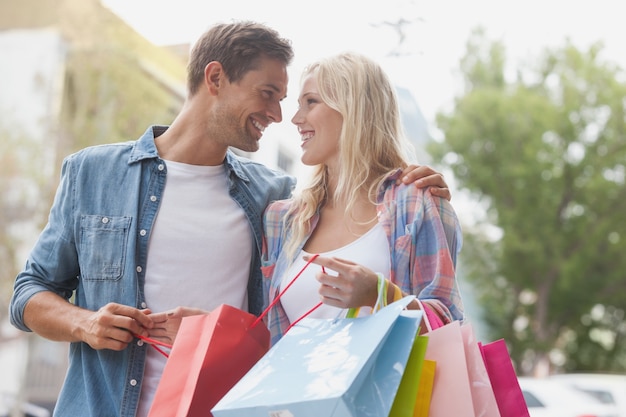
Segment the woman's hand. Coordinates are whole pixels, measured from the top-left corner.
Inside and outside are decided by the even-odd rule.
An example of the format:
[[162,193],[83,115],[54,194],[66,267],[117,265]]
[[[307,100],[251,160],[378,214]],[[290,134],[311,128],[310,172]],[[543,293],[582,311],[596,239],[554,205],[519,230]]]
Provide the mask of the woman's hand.
[[[324,267],[327,272],[318,272],[315,277],[321,284],[319,293],[324,304],[340,308],[353,308],[365,306],[373,307],[377,301],[378,295],[377,291],[378,278],[376,273],[367,268],[350,261],[333,257],[331,258],[318,256],[311,262]],[[308,261],[313,257],[306,254],[303,258]],[[336,274],[328,274],[329,270],[336,272]]]
[[186,307],[179,306],[172,310],[163,312],[150,314],[149,317],[153,323],[153,327],[147,331],[149,331],[149,337],[164,343],[173,344],[180,326],[183,317],[203,314],[207,314],[210,312],[208,311],[196,308]]

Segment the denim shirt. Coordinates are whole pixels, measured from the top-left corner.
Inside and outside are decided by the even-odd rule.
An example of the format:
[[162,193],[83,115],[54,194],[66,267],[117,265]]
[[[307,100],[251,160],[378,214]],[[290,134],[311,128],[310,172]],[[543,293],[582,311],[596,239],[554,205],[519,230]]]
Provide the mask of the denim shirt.
[[[24,269],[17,275],[10,307],[10,318],[13,325],[22,330],[29,331],[23,320],[24,309],[31,296],[42,291],[52,291],[81,307],[95,312],[110,301],[142,309],[146,307],[144,288],[148,244],[163,192],[167,171],[165,163],[158,155],[154,140],[168,128],[163,126],[152,126],[136,141],[90,147],[69,156],[63,162],[60,184],[46,225],[26,262]],[[55,409],[54,416],[134,416],[138,405],[147,345],[135,340],[123,351],[93,350],[88,344],[80,342],[71,343],[69,369]],[[230,196],[245,210],[254,238],[248,286],[249,311],[257,315],[262,311],[263,301],[260,262],[262,242],[262,215],[269,202],[291,196],[296,179],[255,162],[241,158],[228,150],[225,161],[228,174]]]

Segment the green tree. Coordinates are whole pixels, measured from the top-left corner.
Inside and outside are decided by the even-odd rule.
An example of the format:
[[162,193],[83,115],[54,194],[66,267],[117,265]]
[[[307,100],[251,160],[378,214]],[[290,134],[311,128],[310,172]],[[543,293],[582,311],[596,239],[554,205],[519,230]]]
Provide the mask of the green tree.
[[446,137],[428,150],[452,170],[459,185],[487,207],[486,221],[498,227],[501,233],[495,237],[486,234],[482,223],[466,228],[462,262],[484,308],[484,318],[491,330],[491,337],[504,337],[509,343],[512,356],[522,373],[538,372],[542,369],[616,371],[626,371],[626,324],[624,313],[626,294],[626,258],[624,254],[626,235],[626,91],[625,74],[619,67],[602,59],[603,46],[598,42],[582,52],[567,40],[563,47],[545,50],[532,64],[518,70],[514,80],[507,80],[505,49],[501,43],[489,41],[479,28],[470,37],[461,66],[466,88],[451,112],[438,114],[436,123]]

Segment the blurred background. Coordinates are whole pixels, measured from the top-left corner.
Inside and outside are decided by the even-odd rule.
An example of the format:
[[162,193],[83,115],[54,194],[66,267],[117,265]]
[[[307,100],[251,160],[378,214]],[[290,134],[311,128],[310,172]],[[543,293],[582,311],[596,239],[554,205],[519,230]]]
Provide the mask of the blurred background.
[[[14,280],[45,222],[58,181],[62,157],[85,146],[137,139],[149,124],[170,124],[185,99],[185,68],[191,43],[213,23],[249,19],[266,23],[293,41],[296,57],[290,71],[289,95],[283,105],[283,122],[267,129],[258,153],[244,155],[297,176],[301,186],[309,174],[299,161],[299,138],[290,120],[295,111],[300,73],[307,64],[318,58],[348,50],[364,53],[381,63],[398,89],[405,129],[416,149],[416,161],[443,171],[452,190],[453,204],[461,220],[465,239],[457,274],[469,319],[482,341],[505,338],[518,374],[525,378],[559,380],[559,384],[583,386],[560,377],[586,374],[618,376],[622,402],[626,393],[626,74],[625,30],[619,0],[580,1],[444,0],[433,2],[402,0],[354,0],[299,3],[284,0],[212,2],[149,0],[0,0],[0,265],[0,415],[49,415],[64,376],[68,346],[16,331],[8,324],[7,309]],[[598,401],[620,402],[608,388],[596,389]]]

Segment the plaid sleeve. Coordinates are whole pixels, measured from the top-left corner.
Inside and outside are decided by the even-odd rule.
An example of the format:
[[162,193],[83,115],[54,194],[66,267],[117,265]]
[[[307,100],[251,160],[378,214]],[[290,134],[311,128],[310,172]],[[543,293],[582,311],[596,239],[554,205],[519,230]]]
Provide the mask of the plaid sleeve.
[[456,258],[462,242],[462,237],[458,220],[449,202],[442,198],[433,196],[426,190],[423,194],[424,211],[419,232],[413,236],[415,249],[413,280],[414,287],[421,290],[417,295],[435,309],[446,321],[463,320],[463,308],[456,278]]
[[[289,208],[289,200],[283,200],[272,203],[268,207],[264,215],[264,237],[262,251],[262,263],[261,267],[263,276],[264,309],[269,306],[279,293],[280,278],[284,272],[280,268],[276,268],[284,242],[284,225],[283,220]],[[267,313],[264,320],[270,332],[272,345],[282,336],[289,325],[289,320],[280,303],[276,303]]]
[[385,194],[386,205],[392,208],[390,219],[393,246],[392,273],[391,279],[407,293],[413,294],[436,310],[445,321],[459,320],[463,319],[463,307],[456,278],[456,259],[462,243],[461,229],[456,214],[448,201],[432,195],[429,191],[410,186],[400,186]]

